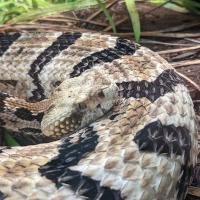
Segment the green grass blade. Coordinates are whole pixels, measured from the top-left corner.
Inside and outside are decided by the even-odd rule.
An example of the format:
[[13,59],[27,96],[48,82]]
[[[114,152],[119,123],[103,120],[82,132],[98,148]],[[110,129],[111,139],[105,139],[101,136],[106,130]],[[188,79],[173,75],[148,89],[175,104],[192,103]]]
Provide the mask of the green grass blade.
[[136,0],[125,0],[125,3],[130,16],[133,28],[135,39],[138,42],[140,39],[141,32],[140,27],[140,21],[138,12],[136,8],[135,1]]
[[9,133],[7,130],[5,133],[5,139],[4,140],[6,145],[9,146],[20,146],[16,141]]
[[200,2],[189,0],[182,0],[183,2],[183,6],[187,7],[185,8],[192,12],[198,14],[200,14],[200,9],[199,11],[200,7]]
[[98,4],[96,0],[84,1],[80,0],[76,0],[75,2],[62,3],[56,4],[50,4],[47,8],[46,6],[45,10],[41,9],[32,10],[26,13],[20,14],[22,15],[17,16],[9,21],[9,23],[15,23],[25,21],[27,21],[50,15],[57,12],[62,12],[66,11],[77,10],[85,8],[96,5]]
[[158,5],[163,5],[163,7],[173,10],[177,12],[186,13],[189,11],[196,14],[200,14],[200,9],[199,11],[200,6],[200,2],[193,0],[148,0],[148,2]]
[[8,1],[6,2],[0,2],[0,9],[3,8],[4,8],[11,5],[12,4],[14,3],[12,1]]
[[112,27],[113,32],[116,33],[117,32],[115,24],[108,10],[105,5],[105,3],[104,3],[100,0],[96,0],[98,3],[100,7],[104,13],[107,19]]

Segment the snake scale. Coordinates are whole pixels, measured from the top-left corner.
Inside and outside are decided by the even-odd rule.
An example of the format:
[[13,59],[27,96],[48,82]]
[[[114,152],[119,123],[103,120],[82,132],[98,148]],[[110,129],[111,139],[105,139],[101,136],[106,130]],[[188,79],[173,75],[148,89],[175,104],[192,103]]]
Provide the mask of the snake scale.
[[0,199],[13,200],[76,200],[84,199],[95,200],[184,200],[190,183],[198,152],[197,143],[197,125],[192,101],[181,77],[171,65],[156,53],[131,41],[112,36],[95,33],[63,32],[10,32],[0,34],[0,126],[12,130],[14,135],[32,138],[28,141],[47,142],[41,144],[10,148],[2,147],[0,153]]

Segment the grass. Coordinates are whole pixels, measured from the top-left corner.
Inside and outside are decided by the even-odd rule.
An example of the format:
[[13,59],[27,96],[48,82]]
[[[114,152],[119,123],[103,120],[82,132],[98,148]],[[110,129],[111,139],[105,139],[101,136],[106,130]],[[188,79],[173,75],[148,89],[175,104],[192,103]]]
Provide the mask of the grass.
[[135,1],[131,0],[125,0],[125,2],[127,9],[129,13],[132,24],[134,34],[136,42],[137,40],[137,43],[140,39],[140,24],[139,15],[136,8]]
[[20,146],[17,142],[11,135],[9,132],[10,131],[5,131],[4,137],[6,137],[4,139],[6,147],[7,146]]
[[[106,9],[106,0],[0,0],[0,24],[11,23],[16,23],[24,21],[29,21],[58,12],[68,11],[82,9],[92,6],[97,5],[102,9],[104,13],[112,27],[113,32],[117,32],[115,24],[110,15],[108,9]],[[189,11],[196,14],[200,14],[200,4],[199,0],[145,0],[151,3],[158,5],[163,5],[163,6],[180,12],[184,12]],[[139,41],[140,37],[140,22],[139,17],[135,3],[138,0],[124,0],[125,3],[132,22],[134,34],[136,41]]]
[[40,17],[49,15],[53,13],[67,11],[81,9],[90,6],[98,5],[96,0],[84,0],[86,1],[80,0],[64,0],[66,1],[60,0],[8,0],[0,0],[0,24],[9,23],[15,23],[24,21],[28,21],[36,19]]
[[174,10],[178,12],[184,12],[184,13],[189,11],[189,12],[200,15],[200,1],[198,0],[147,0],[150,2],[154,4],[161,5],[162,5],[167,8]]
[[102,0],[96,0],[98,3],[100,7],[104,13],[107,18],[109,22],[112,27],[113,32],[116,33],[117,32],[115,24],[113,20],[112,21],[112,17],[111,17],[109,12],[107,8],[106,10],[106,5],[103,1],[102,3]]
[[[97,5],[101,8],[104,13],[107,19],[111,25],[113,30],[113,32],[117,32],[115,24],[110,15],[108,9],[106,9],[106,1],[102,0],[0,0],[0,24],[11,23],[16,23],[24,21],[30,21],[41,17],[50,15],[57,12],[68,11],[86,8],[92,6]],[[130,14],[135,34],[135,38],[138,42],[139,41],[140,35],[140,25],[139,16],[137,12],[137,10],[135,6],[135,0],[127,0],[126,3],[128,10],[129,14]]]

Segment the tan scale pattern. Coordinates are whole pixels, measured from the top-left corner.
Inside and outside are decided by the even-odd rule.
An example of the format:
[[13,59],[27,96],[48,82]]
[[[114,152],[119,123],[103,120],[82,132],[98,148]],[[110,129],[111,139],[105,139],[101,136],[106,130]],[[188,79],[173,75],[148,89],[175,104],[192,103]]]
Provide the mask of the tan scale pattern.
[[[0,74],[1,80],[12,80],[17,81],[17,86],[16,84],[15,90],[12,90],[12,86],[8,85],[5,89],[1,88],[1,92],[5,92],[17,97],[25,99],[31,95],[31,90],[35,87],[32,85],[32,81],[28,73],[30,66],[33,62],[41,53],[57,39],[57,37],[61,35],[61,33],[57,32],[53,33],[47,33],[49,34],[41,33],[26,33],[22,34],[18,40],[12,44],[12,45],[1,58],[0,61]],[[10,73],[7,72],[9,71]]]
[[[76,130],[90,124],[99,137],[95,150],[79,161],[77,165],[69,167],[70,169],[81,172],[84,176],[100,182],[100,186],[104,186],[120,191],[122,198],[128,200],[177,200],[177,182],[181,177],[181,167],[183,163],[183,157],[172,154],[168,157],[164,155],[139,151],[138,146],[133,140],[136,133],[152,122],[160,120],[163,125],[181,126],[187,128],[190,132],[192,147],[190,151],[190,166],[194,166],[197,160],[197,136],[194,111],[192,101],[185,86],[179,84],[174,87],[174,91],[164,94],[153,102],[145,98],[132,98],[125,99],[118,96],[116,83],[120,83],[124,81],[140,81],[145,80],[150,82],[154,81],[164,70],[173,68],[157,54],[146,48],[141,47],[132,55],[123,56],[110,62],[97,64],[77,77],[70,80],[69,76],[76,64],[80,63],[82,59],[98,51],[115,46],[117,38],[109,36],[97,34],[83,33],[80,38],[45,65],[39,74],[39,78],[47,96],[49,97],[46,103],[39,102],[32,104],[22,100],[9,98],[3,101],[8,112],[0,112],[0,118],[6,120],[6,126],[14,130],[21,128],[42,128],[44,135],[59,138],[72,132],[76,135]],[[73,192],[68,185],[64,185],[58,189],[52,181],[44,177],[39,173],[38,168],[42,166],[59,154],[58,150],[62,140],[56,142],[25,147],[18,147],[10,149],[2,149],[0,156],[0,190],[5,196],[7,200],[67,200],[84,199]],[[56,33],[25,33],[16,41],[12,45],[0,59],[0,80],[16,80],[17,84],[14,91],[13,86],[1,83],[0,90],[25,100],[30,97],[32,90],[36,88],[28,74],[31,63],[63,33]],[[18,107],[27,109],[34,113],[46,111],[41,125],[35,121],[25,121],[12,114]],[[57,81],[61,81],[61,85],[54,90],[54,85]],[[76,136],[69,142],[76,143]],[[113,119],[109,119],[113,115],[117,116]]]
[[[92,154],[80,161],[78,165],[70,168],[70,169],[82,172],[82,174],[95,180],[100,181],[101,186],[109,187],[116,190],[120,190],[123,198],[145,200],[151,199],[153,200],[166,198],[176,200],[176,185],[175,180],[179,179],[181,160],[180,158],[170,158],[168,159],[164,156],[159,156],[155,153],[143,153],[139,152],[137,145],[132,142],[134,135],[139,127],[144,127],[144,124],[148,124],[147,117],[152,113],[149,113],[151,109],[151,103],[145,99],[137,100],[131,99],[128,106],[126,105],[123,113],[123,108],[120,116],[116,117],[116,119],[111,121],[106,120],[95,124],[96,129],[99,136],[99,142],[95,150]],[[127,113],[131,113],[132,115],[130,121]],[[165,184],[169,185],[167,188]]]
[[75,43],[70,46],[65,50],[63,51],[58,55],[49,63],[43,68],[42,72],[39,77],[42,81],[42,85],[45,89],[45,93],[48,97],[50,95],[55,86],[53,86],[52,82],[58,81],[62,82],[67,79],[69,78],[69,74],[73,71],[73,67],[77,64],[81,62],[82,59],[98,51],[100,51],[106,48],[113,48],[115,45],[116,41],[116,37],[109,37],[109,38],[103,35],[83,33],[82,37],[76,40]]
[[[5,193],[8,200],[25,199],[27,198],[32,200],[35,199],[44,199],[49,192],[56,191],[55,185],[51,183],[51,181],[41,177],[38,173],[38,167],[45,164],[48,160],[55,156],[56,156],[58,150],[57,145],[61,142],[51,142],[53,143],[33,146],[23,147],[18,147],[6,150],[2,150],[2,152],[0,155],[1,164],[0,167],[0,184],[1,192]],[[51,199],[56,199],[55,197]]]

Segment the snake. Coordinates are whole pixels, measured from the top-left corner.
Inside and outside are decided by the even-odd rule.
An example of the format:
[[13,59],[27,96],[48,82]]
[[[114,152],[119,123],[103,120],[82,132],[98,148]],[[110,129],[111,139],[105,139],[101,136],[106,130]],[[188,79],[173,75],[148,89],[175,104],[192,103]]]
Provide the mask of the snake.
[[12,131],[13,137],[25,140],[27,146],[11,147],[1,146],[0,151],[0,200],[81,200],[85,199],[92,200],[184,200],[192,177],[194,167],[197,162],[198,145],[197,122],[191,97],[183,79],[177,71],[164,59],[155,52],[132,41],[114,36],[97,33],[83,32],[39,32],[0,32],[0,126]]

